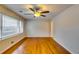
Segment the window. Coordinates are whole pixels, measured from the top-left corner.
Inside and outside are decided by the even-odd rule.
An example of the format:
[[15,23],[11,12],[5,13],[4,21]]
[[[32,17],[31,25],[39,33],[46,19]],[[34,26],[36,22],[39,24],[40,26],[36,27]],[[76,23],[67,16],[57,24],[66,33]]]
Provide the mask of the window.
[[2,31],[1,30],[1,27],[0,30],[1,31],[2,33],[1,36],[3,38],[5,38],[16,34],[23,33],[23,26],[22,21],[12,17],[6,15],[2,15]]

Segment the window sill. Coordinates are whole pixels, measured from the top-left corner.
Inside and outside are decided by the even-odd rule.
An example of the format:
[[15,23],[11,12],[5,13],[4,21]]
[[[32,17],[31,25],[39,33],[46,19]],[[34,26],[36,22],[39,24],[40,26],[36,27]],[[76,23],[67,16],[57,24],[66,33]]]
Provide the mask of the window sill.
[[3,40],[16,36],[21,34],[23,33],[17,33],[9,35],[3,37],[1,40]]

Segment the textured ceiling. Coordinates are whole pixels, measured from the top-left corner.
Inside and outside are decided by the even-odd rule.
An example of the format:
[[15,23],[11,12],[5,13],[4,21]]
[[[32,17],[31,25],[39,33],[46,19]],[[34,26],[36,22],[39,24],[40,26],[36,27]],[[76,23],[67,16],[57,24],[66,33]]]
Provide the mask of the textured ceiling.
[[[30,6],[31,5],[25,4],[6,4],[5,6],[17,13],[19,14],[28,20],[38,20],[36,19],[41,20],[50,20],[54,17],[68,8],[72,6],[71,4],[44,4],[44,10],[49,10],[51,12],[47,14],[46,13],[46,17],[38,17],[34,18],[33,12],[31,12],[28,8],[36,5],[34,5],[34,4]],[[31,15],[24,15],[26,14],[33,14]],[[22,13],[18,11],[24,11]]]

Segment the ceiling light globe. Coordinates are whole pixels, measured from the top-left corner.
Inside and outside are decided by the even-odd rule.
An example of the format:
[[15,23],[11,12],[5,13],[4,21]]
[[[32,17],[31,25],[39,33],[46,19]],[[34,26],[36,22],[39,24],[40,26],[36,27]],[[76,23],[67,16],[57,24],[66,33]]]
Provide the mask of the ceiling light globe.
[[41,13],[39,12],[35,12],[34,16],[35,15],[37,17],[41,16]]

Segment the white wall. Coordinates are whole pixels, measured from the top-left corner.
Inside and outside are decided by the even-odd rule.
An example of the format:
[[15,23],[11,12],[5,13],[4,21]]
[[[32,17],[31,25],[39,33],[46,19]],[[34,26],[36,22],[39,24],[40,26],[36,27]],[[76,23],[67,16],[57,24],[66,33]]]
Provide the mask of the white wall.
[[25,28],[27,37],[49,37],[50,35],[50,21],[46,21],[38,20],[34,20],[30,21],[26,21],[25,25],[27,26]]
[[53,23],[54,24],[52,28],[54,30],[51,30],[55,33],[52,33],[52,37],[54,37],[56,41],[60,43],[61,45],[67,49],[72,53],[79,53],[79,5],[73,5],[73,6],[64,11],[53,19],[51,23]]

